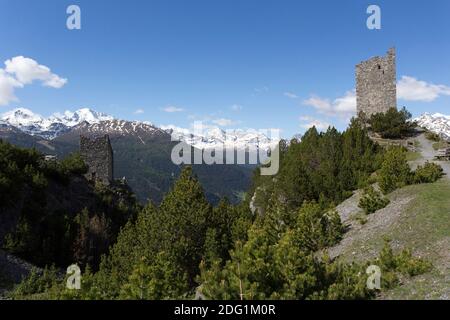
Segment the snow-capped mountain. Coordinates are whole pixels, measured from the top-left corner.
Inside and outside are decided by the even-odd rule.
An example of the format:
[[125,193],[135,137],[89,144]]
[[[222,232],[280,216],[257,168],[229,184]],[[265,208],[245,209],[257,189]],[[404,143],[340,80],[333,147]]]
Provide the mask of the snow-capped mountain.
[[280,139],[272,139],[267,136],[271,133],[269,132],[266,133],[254,130],[244,130],[240,129],[230,130],[223,130],[218,127],[209,127],[197,133],[193,133],[187,129],[170,126],[164,127],[163,125],[162,129],[165,129],[167,133],[171,134],[173,140],[180,140],[199,149],[206,149],[204,150],[222,148],[226,149],[228,148],[241,150],[246,149],[257,151],[259,149],[267,150],[277,144]]
[[87,108],[83,108],[73,112],[67,111],[63,114],[56,113],[47,118],[45,118],[38,114],[33,113],[31,110],[24,108],[18,108],[5,113],[0,116],[0,121],[8,125],[15,127],[28,134],[42,137],[46,139],[52,139],[68,131],[73,127],[85,121],[91,124],[98,123],[102,121],[113,120],[114,118],[106,114],[97,112]]
[[54,123],[62,123],[69,127],[75,126],[83,122],[87,122],[91,124],[98,123],[103,121],[114,120],[114,117],[111,116],[104,113],[101,113],[87,108],[83,108],[73,112],[67,111],[62,114],[57,113],[51,116],[49,120]]
[[14,126],[18,128],[23,127],[21,128],[31,127],[35,126],[43,122],[45,120],[39,115],[35,114],[30,110],[23,108],[18,108],[11,111],[5,113],[1,116],[0,120],[7,124]]
[[420,126],[440,135],[445,139],[450,139],[450,116],[445,115],[438,113],[431,114],[429,113],[425,113],[418,118],[414,119],[418,124]]
[[106,120],[91,124],[85,121],[71,128],[69,133],[63,136],[76,134],[78,136],[81,134],[94,135],[92,136],[107,134],[111,136],[136,137],[140,143],[145,144],[148,139],[152,139],[156,137],[162,137],[166,139],[171,139],[167,132],[148,123],[136,121],[128,121],[115,119],[113,120]]
[[64,134],[73,131],[79,134],[83,133],[102,134],[129,135],[137,136],[144,143],[143,137],[156,134],[172,136],[172,140],[181,141],[200,149],[228,148],[256,150],[261,149],[265,150],[277,143],[279,139],[268,138],[269,133],[253,130],[223,130],[218,127],[207,127],[199,133],[195,131],[192,134],[189,130],[171,126],[163,126],[159,128],[148,122],[130,121],[116,119],[109,115],[86,108],[80,109],[74,112],[67,111],[62,114],[56,113],[46,118],[25,108],[18,108],[0,115],[0,125],[14,127],[27,134],[51,140]]
[[[109,134],[114,152],[114,170],[116,178],[126,177],[129,184],[141,202],[146,204],[149,198],[155,203],[160,203],[182,168],[172,161],[173,146],[178,142],[173,141],[169,132],[148,122],[128,121],[119,119],[87,109],[44,117],[29,110],[21,108],[0,115],[0,139],[23,148],[33,148],[46,155],[54,155],[61,159],[74,152],[79,151],[80,135],[94,136]],[[253,166],[223,165],[195,166],[194,172],[205,185],[205,193],[208,200],[214,204],[218,203],[220,197],[225,196],[233,203],[238,203],[240,199],[239,195],[247,189],[250,184]],[[199,147],[207,146],[213,146],[226,139],[222,130],[209,131],[214,135],[207,137],[199,137],[192,135],[186,130],[181,138]],[[229,135],[229,139],[234,139],[241,147],[247,143],[267,144],[268,139],[262,135],[236,131],[234,135]],[[261,162],[264,158],[259,157]]]

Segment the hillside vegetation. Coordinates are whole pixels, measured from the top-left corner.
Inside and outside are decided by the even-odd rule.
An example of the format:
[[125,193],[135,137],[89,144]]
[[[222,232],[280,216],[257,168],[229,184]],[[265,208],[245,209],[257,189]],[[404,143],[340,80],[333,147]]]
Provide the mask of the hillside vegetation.
[[[436,271],[436,260],[430,255],[425,258],[413,243],[399,244],[388,237],[388,229],[394,226],[413,199],[409,197],[397,199],[396,195],[409,188],[423,188],[437,184],[442,174],[442,168],[432,163],[423,163],[412,170],[408,164],[405,150],[401,148],[382,149],[370,139],[364,125],[359,120],[353,119],[348,129],[341,133],[332,128],[321,134],[314,127],[306,133],[301,142],[293,141],[288,145],[281,143],[281,169],[275,177],[264,177],[255,172],[253,185],[247,198],[240,205],[233,205],[223,198],[217,206],[211,206],[208,202],[201,184],[189,166],[183,168],[180,176],[158,206],[150,202],[128,221],[103,257],[97,270],[90,265],[83,265],[82,290],[70,290],[65,287],[65,281],[58,278],[56,271],[49,267],[42,273],[34,272],[12,291],[11,298],[66,299],[191,299],[199,293],[208,299],[367,299],[387,297],[408,282],[413,283],[420,277],[426,277]],[[382,273],[381,288],[374,290],[366,286],[368,265],[377,265]],[[365,187],[364,201],[354,201],[361,193],[354,190]],[[357,259],[357,251],[365,253],[372,244],[370,254]],[[77,219],[82,222],[90,214],[82,212]],[[353,213],[364,214],[364,220],[354,218]],[[405,232],[400,227],[391,234]],[[417,232],[427,231],[413,226]],[[445,234],[445,228],[438,233]]]
[[40,266],[51,265],[66,266],[76,261],[82,265],[90,264],[97,269],[102,254],[106,252],[110,244],[114,242],[121,228],[127,221],[135,216],[138,208],[135,198],[126,185],[118,184],[110,188],[103,186],[90,184],[83,176],[87,168],[80,156],[75,154],[60,162],[44,160],[43,155],[33,149],[21,149],[0,140],[0,245],[8,251]]
[[[337,208],[343,219],[343,223],[348,226],[349,230],[339,244],[330,249],[330,255],[334,257],[339,256],[340,261],[355,262],[367,261],[374,258],[387,240],[390,241],[395,253],[404,248],[410,248],[414,254],[432,262],[433,268],[424,274],[413,278],[402,277],[400,285],[381,294],[378,298],[387,299],[450,299],[450,258],[449,254],[450,240],[450,199],[448,195],[450,191],[450,178],[447,176],[435,182],[407,186],[399,189],[387,195],[389,203],[385,208],[366,216],[357,205],[362,194],[358,193],[341,204]],[[432,142],[426,140],[423,135],[416,138],[421,142],[419,152],[431,149]],[[432,159],[423,159],[418,162],[425,164]],[[446,163],[439,163],[447,168]],[[418,163],[411,163],[415,168]]]

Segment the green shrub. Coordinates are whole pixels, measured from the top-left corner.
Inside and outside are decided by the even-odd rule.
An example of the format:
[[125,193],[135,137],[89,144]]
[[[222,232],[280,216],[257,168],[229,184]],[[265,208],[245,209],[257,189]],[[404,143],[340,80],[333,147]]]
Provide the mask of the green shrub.
[[411,251],[408,249],[406,249],[396,256],[396,269],[401,273],[406,275],[413,276],[419,275],[428,272],[432,268],[432,264],[428,261],[420,258],[413,257]]
[[394,147],[387,150],[385,154],[384,159],[378,174],[378,180],[381,191],[385,194],[393,191],[398,188],[405,186],[411,183],[414,178],[406,158],[406,152],[402,148]]
[[421,258],[413,257],[409,249],[405,249],[398,254],[394,254],[393,250],[388,241],[386,241],[384,246],[380,253],[378,258],[371,264],[378,265],[381,269],[381,287],[384,289],[389,289],[394,287],[399,284],[399,279],[398,274],[411,277],[425,273],[432,269],[432,264],[428,261]]
[[394,254],[392,248],[387,240],[379,256],[378,261],[383,272],[383,276],[392,272],[398,272],[404,275],[410,276],[414,276],[418,275],[423,274],[431,270],[432,265],[429,261],[419,258],[414,257],[409,249],[405,249],[398,254]]
[[375,190],[372,186],[368,186],[370,187],[365,188],[362,196],[359,202],[358,206],[364,210],[366,214],[370,214],[375,212],[387,206],[390,202],[390,200],[383,196],[380,191]]
[[383,113],[378,113],[374,114],[370,117],[369,122],[371,130],[379,134],[382,138],[389,139],[397,139],[402,138],[411,134],[416,125],[416,123],[410,121],[412,115],[404,107],[399,111],[395,108],[390,108],[387,112]]
[[299,214],[297,220],[297,226],[296,233],[300,246],[311,251],[316,251],[323,248],[331,246],[339,242],[342,238],[345,229],[336,210],[331,211],[322,209],[320,205],[314,202],[305,202],[299,210]]
[[378,178],[376,173],[375,173],[370,176],[369,177],[367,181],[367,184],[370,185],[374,184],[378,182]]
[[425,133],[425,137],[429,140],[433,141],[438,142],[441,140],[439,135],[435,133],[429,131]]
[[360,223],[360,225],[365,225],[368,221],[366,214],[360,214],[355,217],[355,220]]
[[69,156],[63,160],[61,162],[61,167],[63,172],[71,174],[83,174],[87,173],[88,169],[88,166],[87,166],[79,153],[74,153]]
[[22,299],[28,296],[36,294],[44,293],[57,284],[57,273],[55,267],[48,268],[46,267],[43,272],[39,272],[36,268],[33,268],[28,276],[24,279],[14,289],[11,295],[12,299]]
[[418,184],[421,183],[431,183],[435,182],[443,176],[443,170],[441,166],[437,164],[433,163],[427,161],[424,166],[418,166],[414,173],[414,182]]
[[43,173],[39,172],[38,172],[32,175],[32,184],[35,188],[40,189],[44,189],[47,187],[48,183],[47,179],[46,178]]
[[450,147],[450,143],[446,141],[443,140],[439,140],[441,141],[435,142],[433,143],[432,146],[434,150],[438,151],[440,149],[445,149],[449,147]]
[[380,253],[378,258],[379,262],[381,265],[380,266],[384,271],[391,270],[391,271],[396,269],[396,261],[395,256],[391,247],[389,241],[385,241],[385,243]]

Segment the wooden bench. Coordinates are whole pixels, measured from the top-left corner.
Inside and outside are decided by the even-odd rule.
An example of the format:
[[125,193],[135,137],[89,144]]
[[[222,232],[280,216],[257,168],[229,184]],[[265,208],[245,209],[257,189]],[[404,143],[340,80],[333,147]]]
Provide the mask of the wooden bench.
[[438,150],[436,155],[435,158],[439,160],[450,160],[450,148],[443,148]]

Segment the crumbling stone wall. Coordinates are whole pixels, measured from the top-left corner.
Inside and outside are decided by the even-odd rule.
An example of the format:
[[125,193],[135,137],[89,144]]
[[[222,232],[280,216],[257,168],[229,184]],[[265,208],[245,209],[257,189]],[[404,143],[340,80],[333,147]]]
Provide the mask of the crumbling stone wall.
[[386,56],[382,57],[377,56],[362,62],[356,66],[356,84],[357,110],[358,114],[363,111],[368,117],[375,113],[385,112],[391,108],[397,108],[396,85],[396,55],[395,48],[391,48],[388,52]]
[[89,168],[86,177],[88,180],[101,182],[106,185],[110,185],[113,180],[113,152],[108,135],[101,137],[91,138],[83,136],[80,136],[80,153],[83,159]]

